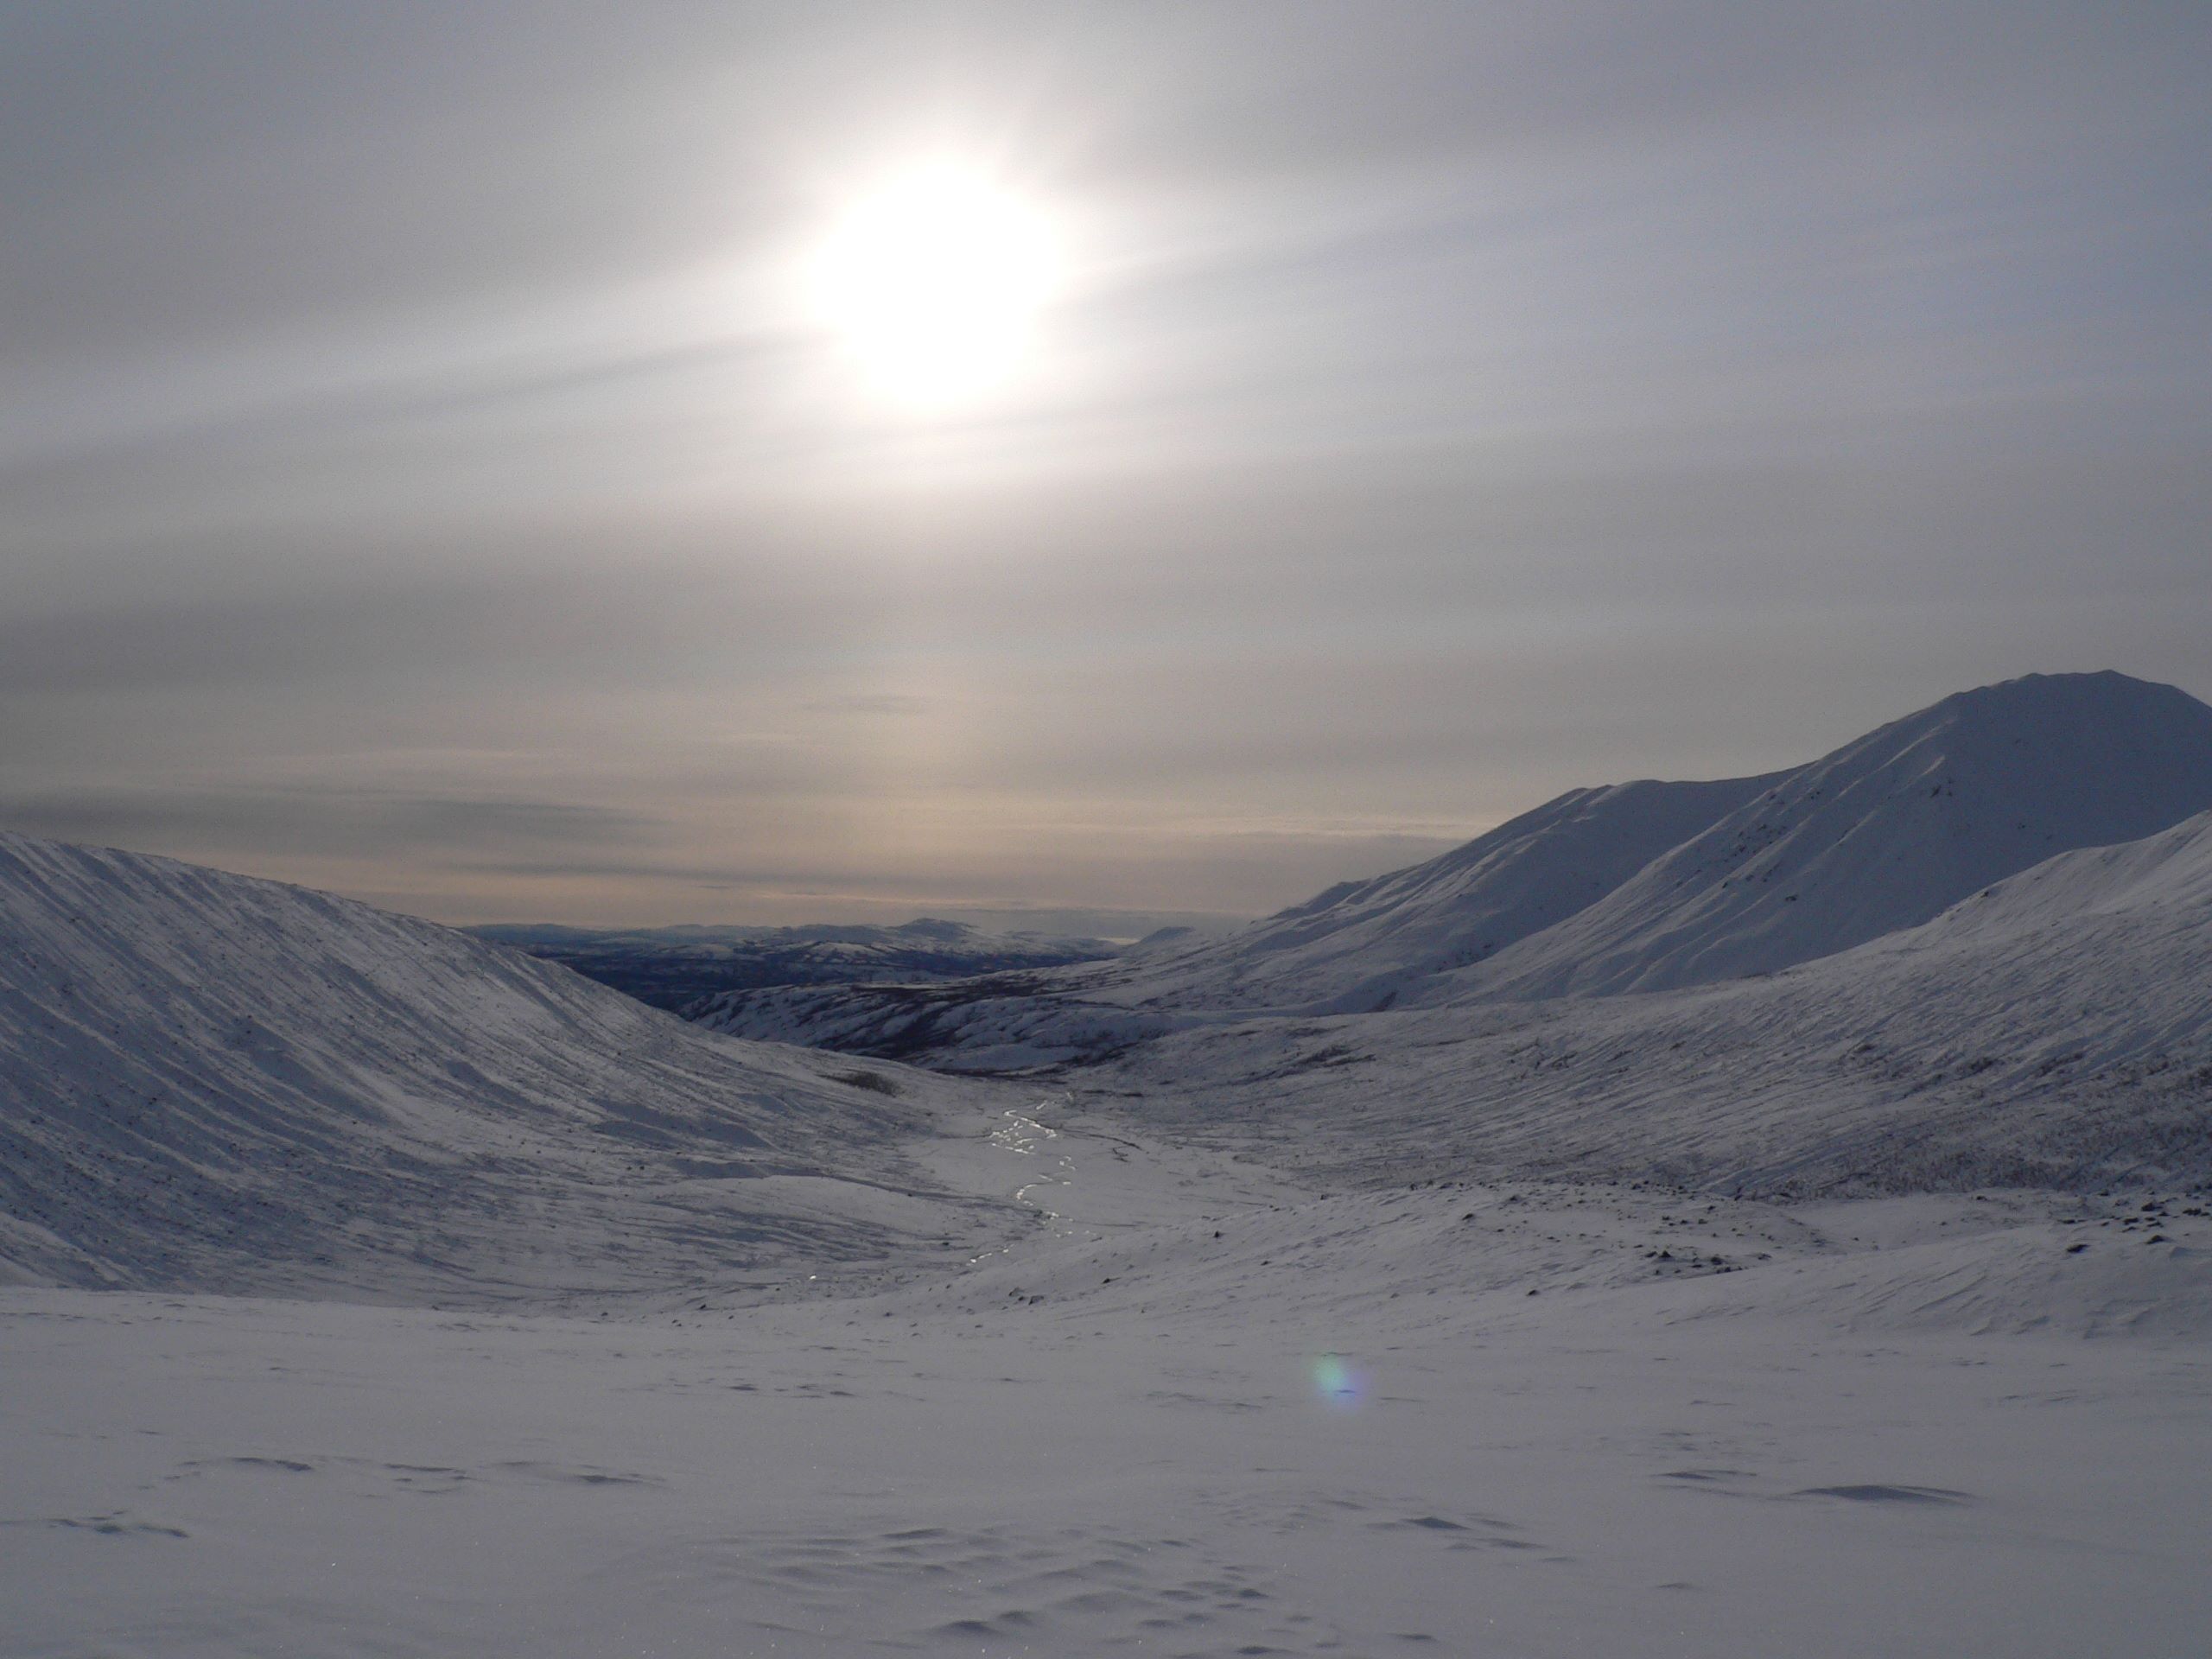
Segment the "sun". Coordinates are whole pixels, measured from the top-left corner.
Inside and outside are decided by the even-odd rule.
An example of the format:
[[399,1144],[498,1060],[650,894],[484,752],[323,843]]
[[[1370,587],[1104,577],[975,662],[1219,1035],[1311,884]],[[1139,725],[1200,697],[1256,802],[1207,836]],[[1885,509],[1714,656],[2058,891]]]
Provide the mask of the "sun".
[[878,392],[910,405],[938,406],[966,401],[1013,378],[1030,355],[1038,318],[1057,289],[1061,258],[1050,218],[1039,207],[981,174],[939,165],[910,173],[878,188],[853,207],[832,228],[815,263],[811,282],[815,308],[863,376]]

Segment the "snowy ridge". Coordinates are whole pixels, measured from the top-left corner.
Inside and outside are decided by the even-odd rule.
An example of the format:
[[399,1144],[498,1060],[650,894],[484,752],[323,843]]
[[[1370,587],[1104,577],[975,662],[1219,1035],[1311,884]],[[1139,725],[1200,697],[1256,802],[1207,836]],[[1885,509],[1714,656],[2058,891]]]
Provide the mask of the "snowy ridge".
[[1449,853],[1416,867],[1339,888],[1270,918],[1219,945],[1192,953],[1143,979],[1145,1000],[1257,1008],[1327,1003],[1344,1012],[1389,1002],[1408,983],[1478,962],[1586,911],[1658,856],[1779,781],[1780,776],[1705,783],[1640,782],[1571,791]]
[[1438,1002],[1474,995],[1529,997],[1662,989],[1776,971],[1922,923],[1982,887],[2063,851],[2140,839],[2212,806],[2212,710],[2177,690],[2108,674],[2028,677],[1955,696],[1789,774],[1663,856],[1568,922],[1426,994]]
[[[1653,1175],[1719,1191],[1780,1194],[2029,1185],[2062,1190],[2212,1182],[2211,811],[2140,842],[2065,854],[1961,903],[1927,924],[1773,976],[1663,994],[1192,1028],[1131,1053],[1102,1074],[1113,1088],[1158,1094],[1158,1110],[1196,1125],[1211,1116],[1256,1122],[1290,1161],[1379,1176],[1414,1155],[1526,1173],[1633,1179]],[[1357,1138],[1326,1131],[1347,1113],[1357,1116]]]
[[157,859],[0,836],[0,1274],[24,1282],[421,1298],[779,1284],[801,1258],[810,1267],[872,1258],[914,1235],[973,1225],[975,1216],[921,1195],[894,1147],[923,1122],[932,1081],[714,1038],[568,972],[439,926],[308,891]]

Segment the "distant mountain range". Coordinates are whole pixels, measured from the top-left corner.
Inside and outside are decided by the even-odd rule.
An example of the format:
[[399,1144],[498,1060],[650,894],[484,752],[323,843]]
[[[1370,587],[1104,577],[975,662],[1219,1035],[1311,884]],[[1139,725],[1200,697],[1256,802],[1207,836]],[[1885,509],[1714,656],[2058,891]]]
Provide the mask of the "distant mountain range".
[[654,1007],[678,1010],[726,993],[774,986],[928,982],[1015,969],[1047,968],[1110,957],[1122,948],[1109,941],[1033,933],[992,933],[955,921],[921,918],[899,925],[813,925],[778,928],[686,925],[641,930],[592,930],[549,924],[485,925],[468,930],[479,937],[563,965]]

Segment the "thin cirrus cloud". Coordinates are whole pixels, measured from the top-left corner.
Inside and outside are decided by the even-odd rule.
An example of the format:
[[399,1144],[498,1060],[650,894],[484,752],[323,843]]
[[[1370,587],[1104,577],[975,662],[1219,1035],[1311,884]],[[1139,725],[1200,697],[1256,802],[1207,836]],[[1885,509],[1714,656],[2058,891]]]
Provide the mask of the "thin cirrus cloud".
[[98,842],[132,842],[156,836],[219,848],[251,836],[276,855],[382,856],[396,848],[441,856],[626,844],[640,839],[654,826],[640,815],[559,803],[307,784],[218,791],[175,787],[158,791],[63,793],[10,800],[3,804],[11,824],[28,833],[63,835]]
[[[1422,854],[1573,784],[1786,765],[1963,684],[2031,670],[2113,666],[2212,693],[2202,441],[2212,423],[2206,29],[2182,6],[1372,5],[1067,5],[471,4],[156,10],[92,1],[0,12],[0,823],[314,880],[446,917],[786,921],[936,910],[1253,912]],[[887,168],[951,153],[1043,203],[1065,244],[1065,289],[1004,395],[923,420],[873,402],[840,371],[793,279],[810,238]]]

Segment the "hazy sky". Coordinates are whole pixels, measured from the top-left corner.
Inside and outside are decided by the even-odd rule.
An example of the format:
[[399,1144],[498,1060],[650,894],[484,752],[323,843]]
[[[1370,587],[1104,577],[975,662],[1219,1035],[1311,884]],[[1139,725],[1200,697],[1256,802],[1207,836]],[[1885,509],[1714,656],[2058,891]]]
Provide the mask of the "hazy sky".
[[[2108,667],[2212,692],[2212,9],[2172,3],[1618,4],[810,4],[0,0],[0,825],[305,880],[448,919],[798,921],[1033,905],[1257,912],[1442,848],[1573,785],[1759,771],[1803,760],[1955,690],[2026,671]],[[926,408],[883,396],[810,305],[804,273],[843,215],[920,161],[972,170],[1049,223],[1059,275],[1019,365],[982,396]]]

